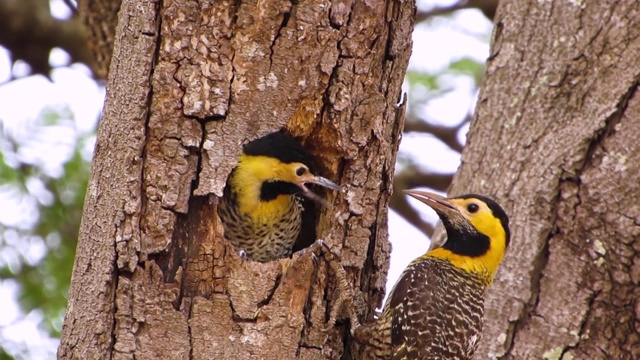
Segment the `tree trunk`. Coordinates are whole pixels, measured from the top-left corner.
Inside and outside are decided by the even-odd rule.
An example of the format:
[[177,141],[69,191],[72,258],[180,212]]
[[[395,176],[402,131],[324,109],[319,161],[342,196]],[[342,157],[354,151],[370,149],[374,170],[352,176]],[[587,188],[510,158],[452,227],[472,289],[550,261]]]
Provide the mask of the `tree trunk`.
[[344,324],[323,333],[329,310],[334,304],[334,284],[321,257],[316,267],[310,253],[266,264],[242,261],[222,237],[216,207],[228,174],[235,165],[243,143],[285,127],[314,155],[323,175],[345,186],[344,194],[329,194],[329,207],[320,213],[317,233],[337,252],[365,303],[360,317],[367,317],[382,301],[390,248],[387,238],[387,210],[399,137],[403,127],[404,106],[397,107],[410,51],[415,3],[391,0],[367,1],[278,0],[233,2],[151,1],[124,0],[120,8],[106,102],[100,126],[58,357],[66,359],[239,359],[340,358],[347,348]]
[[94,59],[94,75],[100,79],[106,79],[114,49],[115,31],[117,24],[118,11],[121,4],[121,0],[103,0],[99,1],[87,0],[77,0],[78,11],[83,25],[88,47],[92,52]]
[[462,159],[463,163],[454,181],[452,193],[476,192],[495,196],[509,211],[514,239],[493,286],[489,290],[486,306],[484,336],[476,359],[640,359],[640,144],[638,137],[640,126],[640,95],[637,91],[640,77],[640,3],[629,1],[519,1],[502,1],[497,14],[491,54],[488,62],[487,73]]

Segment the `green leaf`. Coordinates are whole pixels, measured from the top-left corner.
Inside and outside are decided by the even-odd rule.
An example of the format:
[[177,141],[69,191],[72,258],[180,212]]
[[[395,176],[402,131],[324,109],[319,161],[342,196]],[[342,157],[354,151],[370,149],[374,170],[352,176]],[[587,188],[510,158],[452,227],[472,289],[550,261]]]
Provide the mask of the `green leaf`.
[[406,78],[410,86],[414,87],[417,85],[425,86],[424,87],[429,90],[435,90],[439,88],[438,82],[438,78],[432,74],[417,71],[409,70],[406,74]]
[[462,58],[451,63],[448,68],[451,73],[458,74],[468,75],[473,77],[476,79],[480,79],[483,77],[485,70],[485,64],[474,60],[470,58]]

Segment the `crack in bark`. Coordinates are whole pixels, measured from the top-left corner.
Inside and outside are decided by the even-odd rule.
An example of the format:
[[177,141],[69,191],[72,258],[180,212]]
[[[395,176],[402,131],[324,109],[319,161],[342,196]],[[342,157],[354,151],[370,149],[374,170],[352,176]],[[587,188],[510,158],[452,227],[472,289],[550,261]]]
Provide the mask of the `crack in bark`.
[[[578,332],[576,336],[576,342],[572,345],[570,344],[564,347],[558,359],[564,359],[565,354],[572,350],[577,349],[587,329],[586,329],[589,316],[588,311],[583,318],[579,325],[580,330]],[[599,290],[591,293],[588,300],[587,305],[587,309],[592,309],[598,297],[603,291]]]
[[[296,356],[300,357],[300,352],[302,348],[322,350],[322,347],[315,346],[306,344],[307,339],[308,340],[306,336],[308,331],[312,324],[311,314],[311,310],[313,306],[313,294],[315,287],[310,285],[306,300],[307,301],[303,309],[303,314],[305,321],[300,331],[300,337],[298,343],[298,348]],[[314,259],[314,270],[311,276],[310,284],[317,284],[319,278],[318,274],[317,259]]]
[[581,181],[579,176],[576,177],[575,185],[577,188],[576,194],[575,195],[577,200],[573,207],[572,221],[572,225],[576,223],[577,216],[579,208],[583,203],[583,202],[580,191]]
[[291,14],[294,10],[295,4],[296,6],[296,1],[290,1],[291,5],[289,9],[282,14],[283,18],[277,30],[273,40],[269,47],[270,51],[269,58],[269,64],[268,68],[267,75],[272,72],[273,58],[275,52],[274,48],[277,42],[281,36],[282,31],[285,29],[289,21]]
[[236,308],[234,307],[234,303],[232,302],[230,297],[228,297],[229,303],[230,308],[232,312],[232,317],[234,322],[237,323],[255,323],[257,322],[257,318],[252,318],[254,319],[248,318],[244,318],[238,315],[237,312]]
[[197,156],[195,176],[192,181],[191,192],[190,191],[191,196],[195,196],[195,190],[199,187],[199,183],[201,172],[203,167],[202,160],[203,156],[205,153],[204,145],[207,137],[207,133],[206,126],[204,121],[199,121],[201,129],[201,136],[200,143],[197,150]]
[[[234,63],[236,52],[232,45],[230,48],[231,53],[229,58],[229,62],[231,67],[231,76],[229,82],[229,95],[227,100],[226,109],[226,114],[228,115],[232,105],[233,91],[233,86],[235,79],[237,69],[234,65]],[[236,26],[238,18],[238,12],[242,2],[240,1],[232,1],[231,6],[230,12],[232,13],[231,20],[228,27],[230,31],[230,35],[228,39],[230,44],[232,44],[237,31]]]
[[[527,326],[531,317],[536,316],[544,319],[543,317],[535,313],[539,300],[541,281],[544,276],[543,272],[547,265],[549,258],[549,242],[555,234],[552,227],[544,243],[544,247],[540,250],[540,255],[533,264],[533,269],[531,277],[531,295],[528,303],[523,303],[523,308],[520,312],[518,319],[510,323],[506,332],[507,337],[504,343],[509,345],[507,345],[503,354],[496,357],[499,360],[506,360],[511,358],[511,352],[515,344],[516,334],[526,326]],[[554,219],[551,223],[555,223]]]
[[[362,268],[363,270],[359,277],[360,277],[361,281],[366,278],[362,275],[366,275],[363,269],[374,268],[378,268],[374,262],[375,256],[375,250],[377,242],[377,229],[376,224],[372,224],[369,228],[370,235],[369,240],[365,262]],[[371,286],[373,284],[364,284],[370,295],[374,295],[372,291],[377,289]],[[371,278],[376,275],[377,272],[371,272],[367,278],[368,281],[371,281]],[[380,208],[382,207],[377,207],[376,218],[379,216]],[[379,301],[382,299],[378,299],[378,303]],[[379,307],[379,304],[375,305]]]
[[283,275],[283,273],[281,272],[276,276],[275,281],[273,286],[267,294],[267,295],[264,299],[257,303],[257,309],[259,310],[263,307],[269,305],[269,304],[273,297],[276,291],[280,285]]
[[[109,352],[109,360],[112,360],[115,352],[116,352],[114,348],[117,341],[117,321],[116,316],[118,309],[116,301],[118,289],[119,281],[119,277],[116,273],[114,276],[114,283],[112,301],[113,305],[113,309],[111,316],[112,319],[110,332],[111,334],[110,339],[110,343],[107,348],[114,350]],[[117,250],[116,252],[116,258],[114,261],[113,267],[118,274],[117,259]]]
[[[335,82],[338,77],[338,71],[342,66],[340,59],[349,58],[349,57],[343,54],[342,43],[347,36],[345,32],[340,39],[336,44],[336,48],[337,48],[339,52],[336,61],[329,78],[327,89],[328,90],[335,86]],[[347,30],[351,24],[354,4],[352,1],[350,9],[348,13],[347,20],[343,26]],[[321,114],[323,114],[327,105],[326,100],[324,105],[321,110]],[[329,10],[329,21],[331,24],[331,16]],[[331,95],[325,92],[325,98]]]
[[575,173],[578,179],[585,170],[591,167],[594,155],[598,147],[601,147],[601,144],[616,131],[615,127],[620,123],[627,107],[630,99],[637,90],[639,83],[639,79],[636,79],[634,84],[629,87],[628,91],[621,96],[617,104],[618,104],[616,109],[605,121],[603,126],[597,130],[591,142],[587,146],[583,162],[580,167],[575,170]]
[[[187,315],[187,335],[189,339],[189,347],[190,345],[188,357],[189,360],[193,359],[194,342],[194,338],[192,332],[192,324],[190,324],[191,317],[193,308],[193,302],[190,303],[189,309],[186,315]],[[182,291],[181,289],[181,293],[182,295]]]

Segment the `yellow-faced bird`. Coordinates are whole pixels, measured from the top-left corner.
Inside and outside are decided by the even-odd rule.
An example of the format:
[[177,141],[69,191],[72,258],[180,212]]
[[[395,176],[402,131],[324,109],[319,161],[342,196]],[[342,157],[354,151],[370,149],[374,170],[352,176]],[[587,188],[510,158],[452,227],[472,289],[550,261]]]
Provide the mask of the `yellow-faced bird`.
[[[229,175],[219,207],[218,213],[223,223],[226,238],[246,257],[254,261],[265,262],[290,256],[303,230],[303,215],[304,207],[313,206],[313,202],[302,200],[309,199],[324,204],[324,200],[308,188],[309,183],[340,191],[339,186],[327,179],[316,175],[314,166],[311,158],[299,142],[292,137],[283,133],[277,132],[252,141],[245,145],[237,166]],[[305,226],[316,226],[312,223],[307,225],[305,221]],[[309,239],[311,244],[316,239]]]
[[491,283],[510,241],[510,233],[507,214],[496,202],[484,196],[471,194],[448,198],[422,191],[412,190],[406,193],[434,209],[439,216],[446,230],[447,238],[443,246],[429,251],[411,262],[401,275],[390,294],[379,318],[373,323],[354,329],[354,337],[363,344],[364,352],[361,359],[462,360],[472,359],[482,332],[485,290]]

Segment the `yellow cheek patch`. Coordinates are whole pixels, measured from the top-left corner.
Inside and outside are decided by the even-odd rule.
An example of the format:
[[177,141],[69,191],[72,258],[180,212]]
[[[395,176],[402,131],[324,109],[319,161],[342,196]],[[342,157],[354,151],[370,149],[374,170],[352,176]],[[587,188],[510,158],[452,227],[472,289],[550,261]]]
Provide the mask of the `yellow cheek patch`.
[[292,176],[295,172],[294,164],[285,164],[274,158],[263,156],[253,156],[242,154],[231,180],[232,188],[236,190],[239,208],[241,212],[250,216],[255,222],[263,222],[267,219],[281,216],[283,212],[288,210],[290,202],[293,201],[293,197],[284,195],[280,196],[273,200],[266,202],[260,201],[260,195],[263,182],[270,180],[276,180],[291,181]]

